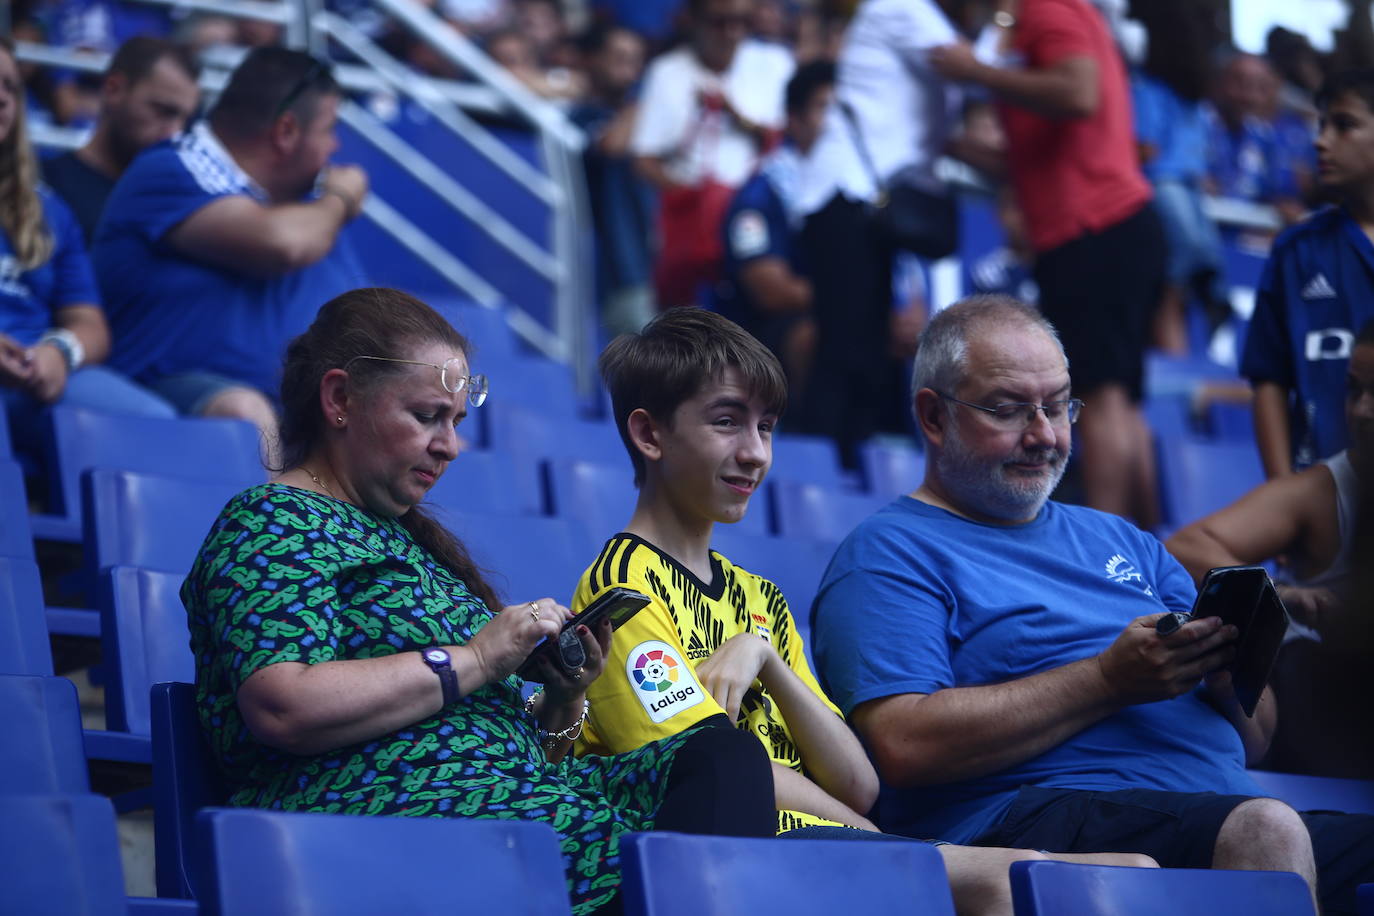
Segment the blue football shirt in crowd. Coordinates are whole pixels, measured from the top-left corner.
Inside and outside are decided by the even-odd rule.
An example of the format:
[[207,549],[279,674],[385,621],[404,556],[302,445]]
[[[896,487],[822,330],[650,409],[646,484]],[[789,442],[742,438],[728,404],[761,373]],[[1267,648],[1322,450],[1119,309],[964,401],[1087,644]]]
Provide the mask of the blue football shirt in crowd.
[[116,342],[110,364],[142,382],[182,373],[209,370],[277,396],[281,363],[287,342],[308,327],[321,305],[338,294],[362,284],[361,270],[344,235],[325,258],[302,269],[269,277],[255,276],[196,261],[173,249],[166,240],[169,231],[202,207],[224,196],[245,195],[265,203],[266,195],[234,161],[203,122],[191,130],[140,155],[119,180],[108,201],[92,250],[92,257]]
[[757,171],[735,192],[722,223],[723,247],[722,281],[713,289],[713,306],[716,311],[736,322],[776,352],[780,350],[785,332],[798,318],[799,314],[779,314],[765,312],[741,282],[741,272],[747,265],[764,258],[780,258],[796,270],[798,266],[793,261],[796,236],[803,217],[795,210],[801,158],[796,148],[788,144],[775,149],[760,165]]
[[1261,278],[1241,360],[1241,374],[1254,382],[1275,382],[1290,391],[1290,437],[1295,468],[1306,467],[1348,446],[1344,416],[1347,367],[1355,336],[1365,323],[1374,319],[1374,245],[1343,207],[1329,207],[1279,235],[1273,246]]
[[1216,186],[1218,196],[1257,202],[1271,202],[1277,199],[1297,196],[1295,175],[1285,165],[1286,161],[1271,125],[1253,118],[1247,118],[1238,130],[1232,131],[1214,111],[1207,109],[1209,162],[1208,171]]
[[1153,147],[1154,156],[1141,167],[1151,182],[1172,180],[1194,185],[1206,174],[1208,163],[1208,124],[1200,102],[1190,102],[1180,97],[1163,82],[1144,74],[1135,74],[1132,79],[1132,103],[1135,116],[1137,140]]
[[20,269],[10,239],[0,232],[0,330],[25,346],[34,345],[45,330],[54,327],[53,312],[70,305],[97,305],[100,299],[94,276],[82,239],[81,229],[68,207],[46,186],[40,185],[38,191],[46,221],[54,241],[53,253],[43,264],[28,270]]
[[[813,650],[827,693],[846,715],[864,702],[894,695],[1000,683],[1033,675],[1102,653],[1137,616],[1190,609],[1196,592],[1189,576],[1156,539],[1118,517],[1084,508],[1049,502],[1031,523],[1008,526],[982,524],[903,496],[860,524],[839,547],[824,577],[814,605]],[[967,843],[997,823],[1022,785],[1100,790],[1131,788],[1251,794],[1258,790],[1246,772],[1242,742],[1234,727],[1195,691],[1170,700],[1130,706],[1086,728],[1046,752],[995,773],[934,786],[881,790],[877,823],[888,832]]]

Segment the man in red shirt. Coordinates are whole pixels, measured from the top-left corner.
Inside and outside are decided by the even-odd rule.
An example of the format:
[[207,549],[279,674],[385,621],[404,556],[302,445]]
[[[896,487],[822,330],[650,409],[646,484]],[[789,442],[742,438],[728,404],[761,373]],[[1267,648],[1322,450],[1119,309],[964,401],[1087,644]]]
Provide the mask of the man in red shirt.
[[966,45],[951,45],[932,52],[932,64],[948,78],[982,85],[997,95],[1008,139],[1007,168],[1035,252],[1041,309],[1059,330],[1070,364],[1074,393],[1086,401],[1077,434],[1086,502],[1092,507],[1135,518],[1145,528],[1156,524],[1157,506],[1150,436],[1139,407],[1143,384],[1143,357],[1152,310],[1159,299],[1165,272],[1165,244],[1160,223],[1150,203],[1152,192],[1137,163],[1127,72],[1105,23],[1086,0],[1000,0],[995,21],[1006,30],[1003,67],[979,62]]

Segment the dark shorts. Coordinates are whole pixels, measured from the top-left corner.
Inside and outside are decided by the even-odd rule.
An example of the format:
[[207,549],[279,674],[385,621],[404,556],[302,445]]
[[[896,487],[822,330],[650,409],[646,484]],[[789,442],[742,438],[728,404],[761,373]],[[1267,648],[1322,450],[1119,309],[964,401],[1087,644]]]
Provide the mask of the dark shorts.
[[[1164,867],[1210,867],[1217,835],[1230,812],[1250,796],[1134,790],[1102,791],[1044,788],[1024,786],[1000,823],[975,839],[972,845],[1028,848],[1065,853],[1130,852],[1149,854]],[[1374,881],[1374,816],[1317,812],[1302,813],[1312,838],[1324,913],[1356,913],[1355,890],[1359,884]]]
[[1166,273],[1166,245],[1161,223],[1153,205],[1148,204],[1132,216],[1100,232],[1088,233],[1038,256],[1034,273],[1039,289],[1041,311],[1057,328],[1067,354],[1075,394],[1084,395],[1106,384],[1121,384],[1134,403],[1142,399],[1145,351],[1148,344],[1151,320],[1162,294]]

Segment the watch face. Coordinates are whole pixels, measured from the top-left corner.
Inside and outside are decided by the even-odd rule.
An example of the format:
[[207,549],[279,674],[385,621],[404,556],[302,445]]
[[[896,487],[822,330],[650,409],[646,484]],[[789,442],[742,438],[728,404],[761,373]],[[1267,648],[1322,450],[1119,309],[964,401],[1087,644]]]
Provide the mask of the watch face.
[[445,664],[449,662],[449,657],[445,650],[432,648],[424,651],[424,656],[427,661],[433,664]]

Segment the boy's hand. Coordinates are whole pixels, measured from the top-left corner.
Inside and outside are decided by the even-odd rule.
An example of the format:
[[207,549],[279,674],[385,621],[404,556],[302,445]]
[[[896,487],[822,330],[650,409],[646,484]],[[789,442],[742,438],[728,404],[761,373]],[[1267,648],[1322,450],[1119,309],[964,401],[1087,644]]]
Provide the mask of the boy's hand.
[[704,688],[726,712],[732,722],[737,721],[743,697],[771,659],[781,660],[769,642],[754,633],[740,633],[727,640],[704,662],[695,671]]

